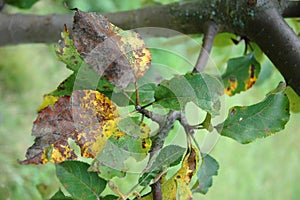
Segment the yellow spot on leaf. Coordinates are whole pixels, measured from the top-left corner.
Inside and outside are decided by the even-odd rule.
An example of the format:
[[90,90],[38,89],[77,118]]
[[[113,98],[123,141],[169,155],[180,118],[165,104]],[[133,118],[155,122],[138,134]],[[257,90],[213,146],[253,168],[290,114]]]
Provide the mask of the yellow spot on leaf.
[[53,106],[55,104],[59,97],[54,96],[50,95],[46,95],[43,97],[43,101],[42,103],[38,108],[37,110],[38,112],[50,105]]
[[229,79],[229,83],[228,83],[226,88],[225,89],[225,93],[230,96],[232,96],[232,92],[236,90],[238,86],[238,85],[237,81],[235,77],[230,77]]
[[256,83],[257,79],[257,75],[255,73],[255,66],[253,65],[251,65],[248,72],[249,74],[249,79],[246,80],[245,88],[246,90],[250,88]]
[[[162,183],[162,199],[165,200],[176,200],[178,196],[179,198],[180,199],[192,199],[192,193],[188,186],[191,180],[192,176],[196,173],[198,169],[199,157],[199,153],[197,149],[193,147],[191,147],[186,154],[182,162],[181,167],[177,173],[169,179],[166,181]],[[144,197],[140,199],[142,200],[148,200],[153,199],[152,193],[149,194]]]

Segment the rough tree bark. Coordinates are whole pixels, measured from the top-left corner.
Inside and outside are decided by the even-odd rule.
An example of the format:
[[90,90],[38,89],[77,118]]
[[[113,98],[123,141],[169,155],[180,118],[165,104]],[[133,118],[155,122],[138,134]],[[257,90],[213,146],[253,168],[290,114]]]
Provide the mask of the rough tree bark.
[[[282,16],[289,17],[300,17],[300,1],[270,0],[199,0],[196,1],[180,2],[162,6],[156,6],[130,11],[106,14],[106,15],[111,22],[124,29],[132,29],[140,27],[161,27],[176,30],[185,34],[203,33],[206,22],[211,21],[217,24],[219,32],[228,32],[243,36],[258,44],[264,52],[283,75],[287,83],[300,95],[300,41],[298,37],[291,28],[287,25]],[[59,38],[63,25],[66,24],[70,27],[72,23],[72,15],[54,15],[44,16],[13,14],[15,15],[0,13],[0,46],[24,43],[49,43],[56,42]]]

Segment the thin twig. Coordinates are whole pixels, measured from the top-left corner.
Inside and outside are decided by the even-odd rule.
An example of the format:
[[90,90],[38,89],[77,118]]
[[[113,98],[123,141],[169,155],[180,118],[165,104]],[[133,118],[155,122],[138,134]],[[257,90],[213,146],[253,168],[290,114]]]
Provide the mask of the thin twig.
[[[155,135],[152,141],[152,146],[150,152],[150,158],[148,164],[148,166],[146,168],[151,165],[153,158],[161,148],[162,148],[166,137],[170,131],[170,130],[173,126],[176,120],[180,119],[181,115],[181,111],[170,111],[163,121],[163,123],[160,123],[160,127],[158,132],[156,136]],[[162,198],[162,193],[161,188],[160,177],[157,181],[150,185],[152,190],[153,198],[155,200],[161,200]]]
[[201,50],[195,66],[193,73],[200,72],[202,72],[206,66],[208,61],[213,44],[215,37],[218,33],[218,26],[215,22],[211,21],[208,21],[204,23],[204,28],[203,26],[204,32],[203,41]]

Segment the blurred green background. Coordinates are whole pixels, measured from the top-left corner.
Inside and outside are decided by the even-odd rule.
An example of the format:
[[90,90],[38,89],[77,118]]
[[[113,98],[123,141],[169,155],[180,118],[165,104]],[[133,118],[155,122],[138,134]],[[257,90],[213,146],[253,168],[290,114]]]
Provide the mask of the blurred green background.
[[[36,117],[36,109],[41,102],[44,94],[54,89],[70,72],[56,59],[52,45],[38,44],[25,44],[27,45],[9,46],[0,48],[0,174],[0,199],[24,200],[31,199],[37,200],[46,199],[58,189],[59,184],[55,176],[55,167],[51,164],[40,166],[20,166],[17,161],[24,159],[26,150],[33,142],[34,138],[30,135],[32,124]],[[299,154],[300,132],[300,114],[291,114],[291,118],[284,131],[267,138],[258,140],[249,145],[242,145],[230,139],[220,138],[217,144],[210,154],[220,163],[219,175],[214,178],[213,186],[206,195],[199,195],[194,199],[272,199],[276,200],[287,199],[299,199],[300,193],[298,183],[300,179],[300,158]],[[282,77],[265,57],[261,55],[258,50],[258,55],[262,64],[262,71],[257,84],[247,92],[225,99],[227,109],[232,105],[249,105],[262,100],[267,92],[276,87]],[[92,1],[74,0],[68,2],[69,7],[77,7],[85,11],[99,11],[104,13],[131,9],[160,2],[167,3],[173,1],[169,0],[162,1],[140,0],[111,1],[107,0]],[[63,0],[41,0],[29,10],[20,10],[8,6],[4,11],[10,13],[20,12],[41,14],[62,13],[71,13],[63,6]],[[196,58],[199,50],[198,44],[189,44],[177,38],[166,39],[154,39],[147,42],[164,46],[165,48],[178,49],[184,57],[193,62]],[[243,51],[243,44],[236,46],[232,45],[227,47],[214,47],[212,54],[212,58],[221,71],[226,65],[226,60],[231,57],[241,56]],[[171,66],[180,71],[179,58],[170,55],[168,56],[161,51],[153,50],[154,63],[163,63]],[[228,39],[235,36],[218,36],[216,46]],[[299,22],[289,20],[290,25],[298,32],[300,31]],[[195,37],[196,41],[200,42],[201,38]]]

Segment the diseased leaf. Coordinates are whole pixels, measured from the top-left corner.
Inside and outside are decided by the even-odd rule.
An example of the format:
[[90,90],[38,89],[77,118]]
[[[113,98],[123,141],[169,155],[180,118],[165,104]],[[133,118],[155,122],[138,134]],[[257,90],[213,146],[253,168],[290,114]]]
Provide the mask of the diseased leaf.
[[196,148],[192,147],[191,147],[185,156],[183,160],[181,169],[174,175],[174,178],[176,182],[177,188],[177,199],[189,199],[189,200],[193,199],[191,190],[190,190],[188,186],[194,174],[197,172],[199,160],[199,153]]
[[141,122],[139,117],[127,117],[125,118],[124,118],[119,121],[118,122],[118,126],[120,130],[121,131],[127,134],[127,135],[137,139],[140,138],[149,138],[150,128],[148,125],[142,122]]
[[[168,199],[172,200],[181,199],[192,199],[192,195],[191,191],[188,186],[190,182],[192,177],[196,172],[198,168],[199,157],[198,152],[194,147],[191,147],[186,153],[182,162],[181,167],[178,172],[165,182],[162,183],[162,199]],[[142,198],[140,199],[144,200],[148,200],[153,199],[152,193],[150,193]]]
[[218,175],[219,165],[217,161],[212,157],[209,155],[207,154],[203,156],[201,166],[197,173],[198,180],[197,181],[193,188],[193,192],[199,192],[203,194],[205,194],[209,191],[208,190],[212,185],[213,180],[212,177]]
[[139,34],[132,31],[124,31],[111,23],[102,15],[95,13],[87,13],[77,10],[74,17],[73,32],[74,43],[78,51],[83,58],[85,62],[91,65],[98,75],[102,76],[106,76],[109,81],[116,86],[124,88],[130,83],[136,82],[139,77],[143,76],[150,66],[151,58],[150,51],[146,48],[144,43]]
[[197,106],[213,115],[217,115],[220,109],[220,103],[219,96],[223,94],[223,89],[222,85],[219,80],[209,75],[202,73],[198,74],[187,74],[184,76],[178,76],[170,80],[164,81],[156,88],[155,93],[155,98],[156,102],[164,107],[177,110],[181,110],[188,102],[194,102]]
[[27,1],[23,0],[4,0],[4,2],[10,5],[25,9],[28,9],[34,5],[38,0],[25,0]]
[[181,181],[176,181],[176,185],[177,189],[176,199],[180,199],[191,200],[193,199],[193,197],[192,193],[190,189],[186,183]]
[[147,154],[151,147],[151,141],[149,137],[144,137],[132,136],[127,134],[122,137],[116,137],[112,136],[109,140],[113,143],[119,148],[126,152],[127,152],[128,156],[126,157],[130,156],[134,157],[137,161],[140,161],[144,159],[147,155]]
[[280,83],[278,87],[267,95],[267,96],[262,102],[249,106],[242,106],[244,107],[237,106],[230,109],[228,116],[224,123],[217,126],[217,130],[221,135],[229,137],[243,144],[251,142],[258,138],[266,137],[283,129],[286,123],[288,122],[290,114],[289,113],[289,102],[288,98],[284,92],[285,88],[285,83]]
[[94,172],[88,172],[89,164],[77,161],[65,161],[56,165],[56,174],[58,178],[67,191],[70,193],[73,198],[78,199],[92,200],[99,199],[100,194],[102,193],[106,186],[107,182],[98,176],[98,174]]
[[57,97],[67,96],[71,96],[72,92],[73,92],[74,84],[76,77],[76,73],[74,73],[72,74],[62,82],[59,85],[56,90],[53,91],[49,93],[49,95]]
[[139,178],[139,184],[143,186],[145,186],[149,184],[159,173],[167,168],[174,166],[179,164],[186,149],[176,145],[171,145],[164,147],[159,153],[152,164],[149,169],[145,171],[143,175]]
[[59,40],[58,45],[57,44],[55,48],[56,54],[58,59],[68,65],[66,67],[73,71],[76,72],[78,71],[83,61],[79,53],[78,53],[73,41],[69,36],[69,32],[65,24],[64,29],[64,30],[61,34],[61,40]]
[[106,97],[97,91],[85,90],[73,92],[71,97],[66,96],[60,97],[56,103],[52,106],[49,106],[40,111],[37,118],[34,123],[32,131],[32,135],[36,137],[35,142],[27,151],[26,156],[27,159],[21,162],[21,164],[34,164],[45,163],[49,161],[57,163],[69,159],[77,159],[76,155],[68,143],[68,138],[73,139],[80,148],[82,156],[87,157],[95,157],[107,140],[114,132],[117,127],[117,119],[119,115],[116,106]]
[[124,163],[130,155],[138,161],[139,161],[145,158],[147,154],[151,147],[151,141],[149,137],[150,129],[147,125],[142,123],[140,127],[136,128],[135,132],[133,133],[127,130],[123,126],[123,130],[128,132],[121,132],[117,127],[115,133],[111,136],[102,149],[98,154],[96,158],[92,164],[90,170],[92,171],[99,172],[100,176],[108,180],[116,176],[121,177],[125,175],[126,167]]
[[257,80],[258,76],[260,72],[260,65],[257,61],[254,56],[253,52],[249,54],[248,55],[236,58],[230,59],[228,63],[226,71],[222,76],[223,81],[225,89],[225,93],[230,96],[247,90],[253,86]]
[[[81,66],[79,72],[75,72],[62,82],[60,84],[57,88],[57,89],[53,91],[48,94],[49,95],[57,97],[67,96],[71,96],[72,93],[74,89],[77,90],[96,90],[102,93],[106,96],[110,98],[112,95],[114,91],[114,86],[108,82],[106,78],[105,77],[101,77],[101,79],[98,75],[97,76],[93,70],[88,68],[88,66]],[[80,73],[80,75],[77,74]]]
[[37,110],[38,112],[43,109],[50,105],[51,105],[53,106],[56,102],[58,99],[58,97],[57,96],[53,96],[48,94],[46,95],[44,95],[42,104],[41,104]]

